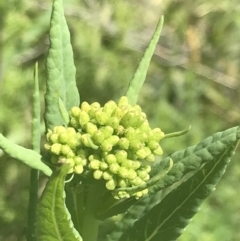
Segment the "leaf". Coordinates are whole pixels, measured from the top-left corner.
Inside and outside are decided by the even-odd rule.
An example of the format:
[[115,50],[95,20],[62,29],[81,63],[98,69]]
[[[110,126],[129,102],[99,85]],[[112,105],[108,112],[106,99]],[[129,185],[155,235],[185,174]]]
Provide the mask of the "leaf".
[[6,138],[0,133],[0,148],[7,154],[13,158],[14,158],[33,168],[41,171],[48,176],[50,176],[52,174],[52,170],[45,164],[41,161],[42,157],[40,154],[32,150],[28,149],[27,149],[12,142]]
[[143,241],[169,241],[176,240],[180,235],[187,224],[199,209],[199,207],[205,198],[213,191],[215,186],[222,176],[231,157],[234,153],[237,143],[235,140],[235,144],[227,147],[216,155],[212,161],[205,164],[204,167],[197,172],[185,182],[171,192],[158,204],[154,207],[145,215],[134,224],[132,228],[128,229],[121,237],[118,241],[130,241],[134,240]]
[[157,191],[170,186],[176,182],[182,179],[183,176],[192,171],[196,170],[201,167],[204,163],[211,161],[218,155],[228,148],[229,146],[234,145],[239,138],[240,140],[240,127],[237,126],[226,130],[222,132],[215,133],[215,134],[207,138],[202,141],[197,145],[189,147],[188,148],[174,153],[168,157],[164,159],[157,165],[152,169],[151,176],[157,175],[168,163],[170,157],[174,162],[173,166],[166,176],[165,176],[153,186],[149,189],[149,193],[153,193]]
[[118,241],[123,232],[133,225],[134,222],[142,216],[160,201],[161,193],[161,191],[155,194],[139,200],[131,207],[129,209],[123,216],[118,223],[117,223],[113,217],[112,221],[111,230],[108,230],[109,222],[104,222],[101,227],[102,233],[98,240],[99,241]]
[[54,0],[51,19],[50,36],[50,47],[47,59],[46,68],[47,66],[47,89],[45,97],[46,108],[45,117],[46,129],[53,129],[53,127],[57,125],[61,125],[65,124],[63,118],[59,109],[59,99],[60,97],[65,106],[68,112],[73,106],[78,106],[80,101],[78,91],[76,85],[75,79],[76,69],[74,63],[73,56],[73,52],[70,40],[70,35],[69,31],[64,14],[62,3],[62,0]]
[[79,234],[75,229],[71,220],[70,214],[66,208],[65,203],[64,181],[69,169],[69,165],[63,165],[53,173],[48,182],[45,188],[38,206],[37,212],[36,231],[37,241],[83,241]]
[[153,36],[144,54],[132,79],[131,80],[126,93],[125,95],[127,96],[130,104],[132,105],[136,104],[137,100],[143,84],[145,80],[148,68],[152,57],[156,46],[157,44],[161,33],[164,20],[163,16],[162,16],[157,26]]

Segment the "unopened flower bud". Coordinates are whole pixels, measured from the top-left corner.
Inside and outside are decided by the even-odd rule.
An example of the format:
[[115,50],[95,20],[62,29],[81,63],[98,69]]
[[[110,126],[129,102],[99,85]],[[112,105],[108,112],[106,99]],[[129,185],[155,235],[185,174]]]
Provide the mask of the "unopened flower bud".
[[110,154],[105,157],[105,161],[109,164],[116,163],[117,161],[117,159],[115,155],[111,154]]
[[94,170],[95,170],[99,169],[100,165],[100,161],[98,160],[92,160],[89,164],[89,168],[90,168]]
[[116,186],[116,181],[113,179],[109,180],[106,182],[106,188],[109,190],[114,190]]
[[143,149],[144,144],[139,140],[135,139],[136,140],[130,140],[129,144],[131,148],[135,151],[140,150],[142,147]]
[[51,147],[51,152],[57,155],[59,155],[61,153],[61,149],[62,145],[58,143],[54,143]]
[[117,144],[118,144],[118,145],[121,149],[125,149],[125,150],[129,148],[129,140],[127,138],[123,137],[124,138],[120,138]]
[[113,163],[109,165],[109,170],[112,172],[110,173],[117,174],[118,171],[120,167],[118,163]]
[[135,179],[130,181],[133,186],[139,186],[143,184],[144,184],[144,182],[141,178],[137,176]]
[[59,135],[55,133],[54,133],[50,135],[49,140],[51,143],[56,143],[60,140],[58,140]]
[[72,107],[70,111],[70,116],[75,117],[73,118],[78,118],[79,115],[81,111],[79,107]]
[[58,137],[58,141],[62,144],[66,144],[68,142],[69,138],[69,136],[67,132],[62,132],[64,133],[60,133]]
[[86,112],[87,112],[91,109],[90,105],[86,102],[82,102],[81,106],[81,110],[82,110]]
[[163,154],[163,151],[161,147],[160,146],[155,150],[153,152],[154,154],[159,156]]
[[87,123],[89,122],[90,118],[87,112],[86,112],[82,110],[79,115],[79,123],[82,127],[83,126]]
[[111,136],[113,134],[114,130],[112,127],[108,126],[104,126],[99,129],[103,134],[105,138],[107,138]]
[[72,152],[71,148],[67,145],[62,145],[61,149],[61,153],[65,156],[66,156],[71,152]]
[[129,183],[128,183],[127,179],[123,179],[121,177],[118,181],[118,186],[122,188],[127,187]]
[[108,170],[108,164],[105,162],[100,162],[100,168],[99,166],[100,170],[105,171],[107,168]]
[[103,174],[103,179],[106,180],[111,180],[113,178],[113,174],[109,171],[104,171]]
[[103,110],[108,116],[111,116],[114,110],[116,109],[117,105],[114,101],[109,101],[104,105]]
[[128,155],[126,151],[122,150],[118,151],[117,151],[115,155],[117,159],[118,163],[122,163],[123,162],[127,159],[127,155]]
[[164,138],[164,134],[161,130],[160,128],[156,128],[152,130],[151,133],[151,140],[157,141],[158,142],[162,139]]
[[98,110],[95,112],[95,117],[98,123],[98,124],[103,125],[105,125],[108,118],[107,114],[104,112],[103,112],[102,108]]
[[90,122],[88,122],[85,126],[86,132],[91,135],[92,135],[98,130],[97,126]]
[[101,146],[102,151],[107,152],[111,151],[113,146],[107,139],[102,142],[100,148]]
[[78,174],[81,174],[83,171],[84,170],[82,165],[78,164],[80,165],[75,165],[74,168],[74,172]]
[[141,165],[141,162],[139,161],[133,161],[132,164],[132,168],[135,170],[139,169]]
[[93,177],[98,180],[102,178],[103,174],[103,171],[99,170],[95,170],[93,173]]
[[118,117],[114,116],[111,117],[107,119],[109,120],[106,121],[106,125],[109,126],[110,126],[114,129],[116,129],[119,125],[120,119]]
[[105,138],[105,137],[102,131],[98,130],[95,132],[94,132],[93,136],[92,136],[94,141],[98,144],[101,144]]
[[118,106],[121,106],[128,105],[128,100],[127,96],[124,96],[120,97],[120,98],[118,102]]
[[153,154],[151,154],[145,159],[149,162],[154,162],[155,160],[155,155]]
[[132,169],[129,169],[128,172],[128,178],[129,180],[133,180],[137,177],[137,173]]
[[128,169],[125,167],[120,167],[118,171],[119,176],[122,178],[128,178]]

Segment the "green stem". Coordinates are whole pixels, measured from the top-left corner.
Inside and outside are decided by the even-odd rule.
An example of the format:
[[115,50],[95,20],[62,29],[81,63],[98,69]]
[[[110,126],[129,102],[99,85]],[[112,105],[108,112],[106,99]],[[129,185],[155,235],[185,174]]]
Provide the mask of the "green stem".
[[100,185],[94,184],[96,185],[90,185],[88,191],[87,197],[86,200],[85,211],[83,216],[82,229],[82,233],[81,233],[83,240],[90,241],[96,241],[98,236],[98,230],[100,222],[100,220],[95,219],[95,211],[99,204],[100,198],[100,196],[102,192],[102,188]]
[[[34,236],[35,230],[36,213],[38,200],[38,190],[39,182],[38,184],[39,178],[39,171],[34,169],[31,169],[30,178],[29,199],[28,214],[27,233],[26,235],[27,241],[35,241],[36,237]],[[33,104],[33,108],[32,129],[32,146],[33,150],[39,153],[40,153],[40,148],[41,132],[40,125],[41,127],[40,108],[40,97],[39,93],[38,72],[38,67],[37,62],[35,66],[34,77],[34,85]]]

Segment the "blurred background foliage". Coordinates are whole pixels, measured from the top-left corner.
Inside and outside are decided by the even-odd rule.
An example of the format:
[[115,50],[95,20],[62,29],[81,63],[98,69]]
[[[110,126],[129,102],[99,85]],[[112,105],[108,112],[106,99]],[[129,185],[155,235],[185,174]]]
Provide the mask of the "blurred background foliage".
[[[149,69],[147,78],[138,101],[148,115],[152,126],[159,126],[167,133],[184,129],[191,125],[192,129],[186,136],[162,141],[165,155],[197,143],[204,138],[214,133],[239,124],[240,120],[240,43],[240,4],[238,0],[226,1],[208,0],[121,0],[67,0],[65,4],[65,12],[71,33],[77,72],[77,83],[82,101],[99,101],[103,103],[110,99],[116,100],[125,93],[127,86],[150,39],[160,16],[164,13],[165,21],[162,34]],[[0,4],[0,132],[13,141],[26,147],[30,147],[31,113],[34,62],[39,61],[39,74],[43,112],[46,74],[44,65],[49,45],[48,34],[52,0],[10,0],[6,1],[2,0]],[[239,200],[240,152],[239,147],[216,191],[203,204],[200,212],[196,215],[179,240],[184,241],[240,241],[240,204]],[[0,149],[0,240],[9,241],[25,240],[24,236],[28,201],[29,168],[3,154]]]

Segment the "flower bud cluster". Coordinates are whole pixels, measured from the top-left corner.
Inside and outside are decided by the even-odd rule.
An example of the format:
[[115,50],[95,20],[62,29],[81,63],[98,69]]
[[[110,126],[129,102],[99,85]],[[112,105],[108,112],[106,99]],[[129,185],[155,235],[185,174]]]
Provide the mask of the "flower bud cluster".
[[[79,174],[85,171],[91,171],[95,179],[101,179],[105,181],[106,188],[109,190],[121,189],[138,186],[146,183],[150,178],[149,173],[151,170],[151,164],[155,159],[155,155],[162,155],[163,151],[158,142],[164,138],[164,134],[159,128],[151,129],[147,120],[145,112],[144,114],[139,105],[129,106],[127,97],[124,96],[120,98],[119,102],[109,101],[102,107],[96,102],[90,104],[83,102],[80,107],[73,107],[70,112],[70,118],[69,127],[58,126],[47,134],[48,143],[45,147],[54,154],[53,163],[57,157],[66,161],[72,164],[72,171]],[[132,193],[125,191],[118,191],[115,198],[124,198],[132,196],[139,198],[149,191],[146,189],[138,192]]]

